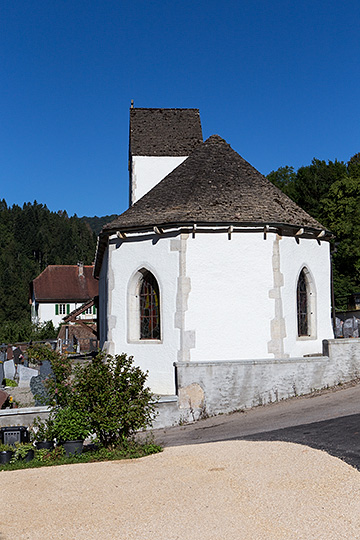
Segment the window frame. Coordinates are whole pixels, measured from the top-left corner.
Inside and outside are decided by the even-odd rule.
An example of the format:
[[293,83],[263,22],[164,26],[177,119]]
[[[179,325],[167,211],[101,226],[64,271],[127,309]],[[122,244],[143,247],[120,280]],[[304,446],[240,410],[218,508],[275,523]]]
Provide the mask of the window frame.
[[[307,266],[303,265],[300,270],[297,277],[295,290],[296,302],[295,301],[296,309],[296,339],[300,341],[307,340],[313,340],[317,339],[317,327],[316,304],[316,292],[315,283],[312,275]],[[305,285],[307,315],[307,333],[305,334],[300,333],[299,322],[299,318],[301,315],[299,311],[300,306],[299,303],[299,289],[300,281],[302,278]]]
[[65,303],[58,303],[56,304],[55,305],[55,315],[60,315],[58,316],[69,314],[70,312],[70,305]]
[[[161,344],[163,341],[163,330],[162,323],[163,319],[162,314],[162,294],[160,281],[152,268],[146,267],[142,267],[133,274],[129,281],[128,290],[127,315],[127,339],[128,343],[147,344]],[[140,319],[141,315],[140,310],[140,298],[141,290],[144,279],[149,274],[157,285],[158,303],[159,331],[159,338],[147,338],[141,337],[141,324]]]

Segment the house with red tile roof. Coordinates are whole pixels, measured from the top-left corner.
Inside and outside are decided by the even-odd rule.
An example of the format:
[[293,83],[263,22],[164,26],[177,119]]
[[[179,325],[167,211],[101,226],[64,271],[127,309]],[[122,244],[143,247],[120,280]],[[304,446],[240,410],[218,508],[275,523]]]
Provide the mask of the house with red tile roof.
[[[92,300],[98,295],[98,282],[93,276],[93,266],[79,263],[76,265],[50,265],[36,278],[32,282],[30,287],[31,318],[33,323],[43,323],[51,320],[56,328],[63,321],[64,317],[71,314],[74,310],[78,310],[83,304]],[[89,322],[96,318],[96,306],[90,301],[91,305],[83,312],[78,315],[78,317]]]

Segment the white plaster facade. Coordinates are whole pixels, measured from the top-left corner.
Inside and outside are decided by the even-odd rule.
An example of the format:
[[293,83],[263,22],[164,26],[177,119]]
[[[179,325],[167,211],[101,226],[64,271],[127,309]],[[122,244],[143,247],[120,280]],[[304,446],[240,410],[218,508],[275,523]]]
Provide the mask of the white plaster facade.
[[[175,327],[176,295],[179,272],[179,259],[178,252],[172,250],[172,238],[165,238],[158,242],[154,234],[144,239],[136,234],[133,239],[122,241],[115,237],[110,239],[107,257],[107,264],[103,264],[99,280],[100,314],[100,321],[107,321],[100,329],[101,341],[99,346],[104,346],[111,354],[120,354],[124,352],[134,356],[136,364],[149,373],[148,381],[151,388],[159,394],[173,394],[175,390],[174,370],[173,362],[177,360],[176,354],[180,345],[180,337],[179,330]],[[136,305],[136,284],[140,277],[138,271],[144,268],[151,271],[156,278],[160,288],[161,318],[161,340],[140,340],[140,335],[133,332],[137,329],[136,313],[136,306],[134,314],[134,299]]]
[[139,199],[149,191],[168,174],[184,161],[189,156],[132,156],[130,187],[130,204],[134,204]]
[[[100,275],[100,321],[108,321],[100,328],[101,342],[111,353],[120,354],[124,352],[134,356],[136,364],[149,372],[149,383],[153,391],[163,395],[175,393],[174,362],[196,362],[250,360],[254,359],[301,357],[307,354],[322,353],[322,340],[333,337],[330,313],[330,255],[328,242],[319,243],[312,239],[302,239],[298,242],[292,237],[281,237],[276,234],[268,234],[265,240],[262,233],[238,233],[230,235],[210,228],[208,233],[185,234],[178,231],[161,235],[151,234],[133,234],[122,240],[112,235]],[[161,340],[141,340],[139,335],[137,286],[141,278],[141,269],[149,270],[157,280],[160,292]],[[312,312],[310,336],[299,337],[297,330],[297,281],[303,267],[310,275],[309,300]]]
[[[55,328],[63,322],[63,318],[74,310],[80,307],[84,303],[80,302],[42,302],[36,303],[33,299],[32,308],[32,322],[36,324],[38,323],[42,324],[51,320]],[[92,313],[83,313],[77,317],[82,320],[86,320],[90,321],[94,319],[94,308],[93,306],[88,310]],[[55,307],[60,305],[65,307],[62,309],[65,313],[56,313],[57,311],[61,311],[61,309]]]

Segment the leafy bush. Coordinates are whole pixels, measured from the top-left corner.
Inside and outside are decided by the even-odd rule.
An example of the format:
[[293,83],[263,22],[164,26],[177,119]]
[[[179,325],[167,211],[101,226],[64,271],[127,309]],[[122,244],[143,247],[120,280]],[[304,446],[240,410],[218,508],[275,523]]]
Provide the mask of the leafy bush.
[[54,426],[54,421],[52,417],[42,421],[40,417],[35,417],[32,427],[32,437],[36,442],[53,441],[55,437]]
[[8,444],[6,444],[0,443],[0,452],[10,451],[14,451],[14,447]]
[[21,460],[25,459],[28,453],[32,450],[34,451],[34,447],[32,443],[17,443],[19,442],[15,443],[15,451],[11,460],[11,463]]
[[65,451],[62,446],[58,446],[51,450],[47,449],[35,449],[35,459],[33,463],[32,461],[32,466],[37,463],[39,467],[43,464],[57,464],[65,455]]
[[140,368],[133,365],[133,357],[127,357],[126,353],[114,357],[100,353],[87,364],[76,366],[73,384],[73,404],[87,416],[91,432],[95,434],[101,445],[105,447],[115,446],[126,439],[134,432],[151,424],[155,409],[155,402],[154,397],[149,388],[145,386],[147,375]]
[[57,441],[61,441],[84,440],[89,435],[90,429],[89,424],[85,415],[84,412],[76,408],[68,406],[69,407],[54,409],[52,412],[50,418],[53,423],[53,432]]

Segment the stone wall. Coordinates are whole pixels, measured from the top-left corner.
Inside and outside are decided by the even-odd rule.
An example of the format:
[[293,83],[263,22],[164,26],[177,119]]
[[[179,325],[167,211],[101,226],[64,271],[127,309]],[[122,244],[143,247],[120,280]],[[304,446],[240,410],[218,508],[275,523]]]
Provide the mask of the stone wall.
[[177,377],[179,408],[186,415],[190,414],[198,417],[228,412],[252,407],[299,395],[310,393],[314,390],[332,386],[359,378],[360,374],[360,339],[344,339],[340,340],[327,340],[323,342],[323,355],[306,357],[282,359],[270,359],[206,362],[175,362]]

